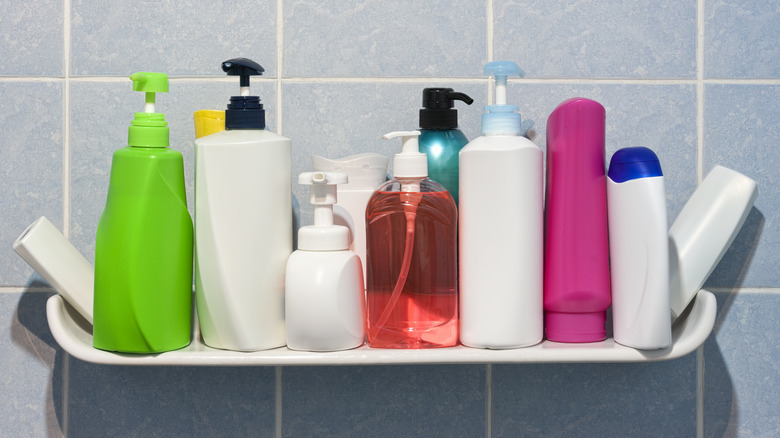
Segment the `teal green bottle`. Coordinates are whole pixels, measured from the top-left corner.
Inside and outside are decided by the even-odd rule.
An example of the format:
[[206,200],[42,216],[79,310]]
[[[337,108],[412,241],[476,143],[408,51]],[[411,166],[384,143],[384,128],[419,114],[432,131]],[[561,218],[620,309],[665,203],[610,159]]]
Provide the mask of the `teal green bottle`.
[[145,111],[137,113],[129,129],[128,147],[117,150],[113,155],[107,201],[99,222],[96,236],[95,265],[93,345],[98,349],[128,353],[156,353],[186,347],[190,343],[192,304],[193,236],[192,221],[187,209],[182,154],[169,148],[169,130],[164,114],[155,112],[155,92],[168,92],[168,79],[165,74],[140,72],[132,75],[133,90],[147,93]]
[[419,147],[420,152],[428,154],[428,171],[430,179],[444,186],[451,194],[457,205],[459,189],[459,152],[468,143],[468,139],[458,128],[457,111],[454,107],[454,100],[460,100],[470,105],[474,100],[464,93],[456,92],[450,88],[424,88],[423,93],[423,107],[419,112],[419,122],[420,126]]

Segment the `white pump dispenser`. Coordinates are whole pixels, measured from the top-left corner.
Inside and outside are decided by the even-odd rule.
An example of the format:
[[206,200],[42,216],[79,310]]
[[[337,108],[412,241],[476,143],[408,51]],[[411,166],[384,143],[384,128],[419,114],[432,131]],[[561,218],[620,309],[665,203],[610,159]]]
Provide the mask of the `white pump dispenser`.
[[495,104],[485,107],[482,120],[483,136],[476,138],[461,150],[459,176],[460,342],[471,347],[500,349],[528,346],[541,342],[543,330],[543,154],[540,148],[527,138],[521,136],[521,117],[516,106],[506,104],[507,76],[524,76],[523,71],[512,61],[495,61],[485,65],[484,74],[495,77]]
[[349,249],[349,233],[348,228],[333,224],[333,206],[337,201],[337,184],[344,184],[348,182],[347,174],[338,172],[307,172],[299,175],[299,184],[310,185],[310,202],[314,207],[314,225],[302,227],[298,234],[299,249],[290,256],[287,263],[285,279],[286,289],[285,317],[288,348],[295,350],[320,351],[331,351],[355,348],[362,344],[365,336],[365,301],[362,265],[358,256]]
[[[385,134],[382,138],[386,140],[401,137],[402,141],[402,152],[394,155],[394,167],[393,172],[395,178],[424,178],[428,176],[427,159],[427,155],[423,153],[419,152],[419,145],[418,138],[421,131],[396,131]],[[417,181],[416,186],[412,183],[409,187],[402,188],[402,191],[410,191],[419,192],[419,181]]]

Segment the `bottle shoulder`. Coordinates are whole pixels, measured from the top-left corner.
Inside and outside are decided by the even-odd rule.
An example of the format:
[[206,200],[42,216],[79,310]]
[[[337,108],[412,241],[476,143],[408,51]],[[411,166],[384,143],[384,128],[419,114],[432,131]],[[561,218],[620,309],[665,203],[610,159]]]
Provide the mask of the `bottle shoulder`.
[[443,192],[450,196],[448,191],[440,184],[427,177],[422,178],[393,178],[385,182],[375,190],[378,192],[403,192],[403,186],[412,184],[419,185],[419,192],[424,193],[438,193]]
[[491,135],[489,136],[481,136],[476,138],[470,142],[461,150],[461,154],[465,154],[470,152],[493,151],[502,151],[528,149],[537,150],[541,153],[541,148],[528,138],[522,136],[510,135]]
[[147,147],[126,146],[115,151],[113,155],[115,159],[153,159],[182,159],[183,154],[177,150],[167,147],[163,148]]
[[247,129],[236,129],[234,130],[224,130],[195,140],[195,146],[208,146],[239,145],[257,143],[268,143],[291,144],[291,140],[288,138],[267,130]]

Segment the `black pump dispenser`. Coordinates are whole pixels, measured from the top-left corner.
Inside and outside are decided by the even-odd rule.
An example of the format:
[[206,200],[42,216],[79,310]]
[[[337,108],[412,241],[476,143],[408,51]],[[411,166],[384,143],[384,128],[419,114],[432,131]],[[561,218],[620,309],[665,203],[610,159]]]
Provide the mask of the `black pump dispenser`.
[[419,123],[421,129],[447,130],[457,128],[457,111],[454,107],[454,101],[459,100],[464,102],[469,105],[474,101],[466,94],[460,92],[456,92],[451,88],[425,88],[423,91],[423,107],[419,112]]
[[231,96],[230,101],[225,112],[225,129],[265,129],[265,112],[258,96],[248,96],[250,81],[249,76],[256,75],[261,75],[264,71],[263,67],[251,60],[246,58],[235,58],[222,62],[222,70],[229,76],[240,76],[241,96]]

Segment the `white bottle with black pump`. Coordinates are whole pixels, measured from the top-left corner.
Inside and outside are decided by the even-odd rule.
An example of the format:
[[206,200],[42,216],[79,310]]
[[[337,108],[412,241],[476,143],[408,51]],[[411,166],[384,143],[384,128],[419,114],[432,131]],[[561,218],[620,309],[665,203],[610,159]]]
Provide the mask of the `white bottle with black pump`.
[[460,276],[460,342],[470,347],[501,349],[529,346],[541,342],[543,334],[543,154],[540,148],[527,138],[521,136],[521,117],[516,106],[506,104],[507,76],[523,76],[522,70],[513,62],[497,61],[485,64],[484,73],[496,79],[494,105],[486,106],[482,121],[483,135],[471,141],[460,152],[459,244]]
[[310,201],[314,208],[314,225],[302,227],[298,232],[298,249],[288,259],[286,271],[286,306],[287,344],[289,349],[312,351],[332,351],[350,349],[362,345],[365,337],[365,299],[362,264],[357,254],[349,249],[350,239],[348,227],[334,225],[333,206],[337,200],[337,184],[346,184],[348,180],[344,172],[307,172],[299,175],[299,184],[310,185]]
[[225,130],[195,140],[195,244],[196,248],[195,281],[198,317],[203,340],[210,347],[231,350],[252,351],[279,347],[285,345],[284,299],[284,280],[287,259],[292,249],[291,140],[265,130],[265,112],[258,96],[249,96],[249,76],[262,74],[263,68],[258,64],[243,57],[222,62],[222,68],[227,74],[240,76],[241,96],[232,96],[225,114]]

